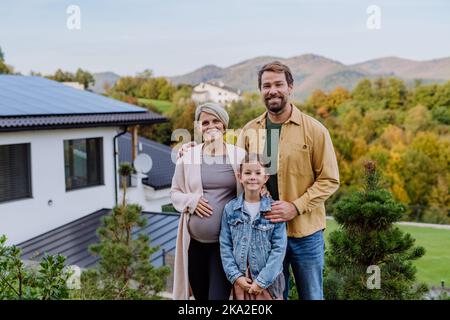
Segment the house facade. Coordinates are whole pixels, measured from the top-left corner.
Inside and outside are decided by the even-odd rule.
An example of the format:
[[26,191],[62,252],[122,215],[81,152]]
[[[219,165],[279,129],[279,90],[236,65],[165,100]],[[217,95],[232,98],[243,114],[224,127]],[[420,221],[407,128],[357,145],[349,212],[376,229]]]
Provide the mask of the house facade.
[[[114,128],[87,128],[83,129],[73,129],[26,131],[0,133],[0,153],[3,169],[0,169],[3,174],[0,184],[0,234],[6,234],[10,243],[17,243],[28,239],[103,208],[113,208],[115,201],[115,181],[113,154],[113,139],[117,133]],[[93,174],[88,172],[89,167],[95,167],[96,172]],[[4,178],[6,169],[10,173],[8,179]],[[17,173],[14,169],[21,170]]]
[[208,102],[213,102],[221,104],[225,106],[230,105],[233,101],[237,101],[241,99],[241,92],[232,88],[225,86],[223,82],[209,82],[202,82],[193,87],[192,98],[197,104]]
[[127,128],[137,125],[149,125],[166,121],[163,116],[138,107],[92,93],[71,88],[50,80],[38,77],[0,75],[0,235],[5,234],[8,238],[8,243],[19,243],[35,237],[102,209],[111,209],[117,201],[120,193],[117,172],[118,162],[118,137],[124,134]]
[[[170,190],[172,179],[175,169],[175,164],[172,160],[172,148],[168,146],[150,140],[143,137],[138,137],[137,150],[137,154],[145,154],[149,156],[152,162],[152,166],[150,171],[146,173],[144,177],[134,179],[130,179],[127,183],[127,201],[141,204],[143,211],[152,212],[165,212],[167,207],[171,206]],[[120,151],[119,156],[119,163],[127,162],[131,164],[132,160],[131,152],[132,142],[132,136],[128,133],[119,137],[118,142],[118,146]],[[122,200],[122,191],[119,196]]]

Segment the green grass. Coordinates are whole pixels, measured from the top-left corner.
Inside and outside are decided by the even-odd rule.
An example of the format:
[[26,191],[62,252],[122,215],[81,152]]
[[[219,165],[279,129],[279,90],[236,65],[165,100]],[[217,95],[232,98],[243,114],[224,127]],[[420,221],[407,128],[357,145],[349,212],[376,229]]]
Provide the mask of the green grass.
[[165,114],[173,108],[173,106],[172,102],[168,101],[158,100],[150,99],[140,98],[137,100],[141,103],[148,104],[150,104],[156,107],[160,113]]
[[[450,286],[450,230],[425,227],[406,226],[400,225],[400,229],[405,232],[410,233],[413,238],[416,239],[416,245],[422,246],[427,250],[424,256],[414,262],[417,269],[417,282],[424,282],[430,286],[440,286],[441,279],[445,281],[446,286]],[[327,242],[330,233],[338,228],[338,224],[333,220],[327,220],[327,228],[325,232],[325,238]]]

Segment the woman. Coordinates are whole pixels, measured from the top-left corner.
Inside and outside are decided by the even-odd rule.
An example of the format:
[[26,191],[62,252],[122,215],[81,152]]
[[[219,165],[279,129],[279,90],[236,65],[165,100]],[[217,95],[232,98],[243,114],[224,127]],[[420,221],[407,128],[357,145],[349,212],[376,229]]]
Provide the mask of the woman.
[[181,214],[179,223],[175,257],[173,298],[177,300],[182,299],[189,299],[191,290],[196,300],[227,300],[231,292],[231,286],[224,273],[221,261],[219,239],[222,214],[225,204],[242,192],[242,188],[237,177],[239,166],[245,155],[245,151],[230,144],[224,143],[223,136],[228,125],[229,118],[227,113],[222,106],[212,103],[207,103],[197,107],[195,114],[196,129],[201,131],[204,143],[195,146],[187,150],[177,162],[171,189],[171,199],[174,206]]

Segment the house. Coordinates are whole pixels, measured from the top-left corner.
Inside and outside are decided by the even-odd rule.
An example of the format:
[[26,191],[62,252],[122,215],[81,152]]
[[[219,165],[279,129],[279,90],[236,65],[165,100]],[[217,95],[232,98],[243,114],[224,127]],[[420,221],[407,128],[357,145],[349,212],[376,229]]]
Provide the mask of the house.
[[[28,240],[18,244],[22,251],[22,259],[29,260],[38,260],[46,254],[61,254],[65,256],[67,265],[75,265],[81,268],[90,268],[95,266],[99,259],[98,257],[91,254],[88,249],[89,245],[99,242],[96,231],[100,224],[101,218],[110,212],[110,210],[102,209],[61,226]],[[172,259],[174,250],[179,218],[179,214],[143,212],[143,216],[147,219],[147,226],[134,230],[133,235],[140,233],[144,233],[148,235],[151,241],[151,247],[159,246],[159,250],[152,255],[151,260],[152,264],[157,267],[163,265],[172,264],[167,260]]]
[[236,90],[227,86],[225,86],[223,82],[216,82],[210,81],[208,82],[202,82],[194,86],[191,98],[194,101],[199,104],[207,102],[215,102],[227,106],[231,104],[231,102],[241,100],[241,94],[240,90]]
[[[120,194],[117,171],[119,160],[118,137],[125,134],[127,128],[139,125],[149,125],[166,121],[165,117],[139,107],[89,92],[71,88],[45,78],[7,75],[0,75],[0,235],[5,234],[10,244],[23,244],[32,239],[37,247],[45,248],[45,244],[35,240],[44,239],[62,228],[91,217],[97,217],[94,213],[106,214],[117,202]],[[64,248],[78,245],[70,240],[79,237],[76,232],[71,235],[66,234],[64,246],[59,247],[55,241],[51,242],[52,252],[60,251],[64,255]],[[149,184],[156,192],[167,186],[166,180],[156,185]],[[146,212],[150,217],[159,214],[160,209],[158,212]],[[159,175],[151,173],[151,177]],[[95,229],[94,223],[90,226]]]
[[[143,153],[149,155],[153,164],[151,169],[142,180],[142,183],[135,185],[131,183],[131,178],[127,183],[128,187],[127,192],[127,201],[139,203],[143,208],[144,211],[153,212],[159,212],[166,211],[166,207],[171,207],[170,190],[172,179],[175,169],[175,163],[172,159],[172,148],[168,146],[158,143],[142,137],[138,137],[137,150],[139,154]],[[128,132],[127,134],[120,136],[118,140],[120,153],[119,154],[119,163],[127,162],[132,163],[132,136]]]
[[75,89],[81,90],[85,90],[84,85],[78,82],[61,82],[62,84]]

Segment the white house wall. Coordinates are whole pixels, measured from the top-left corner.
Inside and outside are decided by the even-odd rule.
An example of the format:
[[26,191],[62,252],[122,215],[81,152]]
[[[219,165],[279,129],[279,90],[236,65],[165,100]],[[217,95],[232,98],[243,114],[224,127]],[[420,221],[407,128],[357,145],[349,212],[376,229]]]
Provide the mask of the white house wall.
[[[210,101],[212,101],[223,104],[228,104],[232,102],[232,101],[236,101],[240,99],[239,95],[235,93],[222,88],[218,87],[205,83],[206,84],[201,84],[197,85],[194,89],[193,97],[194,101],[196,99],[201,100],[205,97]],[[208,93],[207,96],[198,95],[195,91],[201,91],[199,92],[205,91]]]
[[[143,207],[143,211],[152,212],[162,212],[162,206],[172,203],[170,196],[170,188],[163,189],[159,190],[155,190],[151,187],[142,184],[137,187],[128,187],[127,190],[126,201],[129,203],[137,203]],[[121,188],[119,198],[121,201],[123,198],[123,191]]]
[[[112,208],[115,201],[113,138],[117,133],[117,128],[110,128],[77,129],[63,130],[41,130],[4,133],[0,133],[0,144],[9,144],[30,143],[31,165],[32,198],[0,203],[0,235],[5,234],[8,238],[8,243],[19,243],[103,208]],[[90,187],[66,192],[65,181],[64,156],[64,140],[71,139],[92,138],[103,137],[103,169],[104,185]],[[53,201],[52,206],[47,205],[49,200]]]

